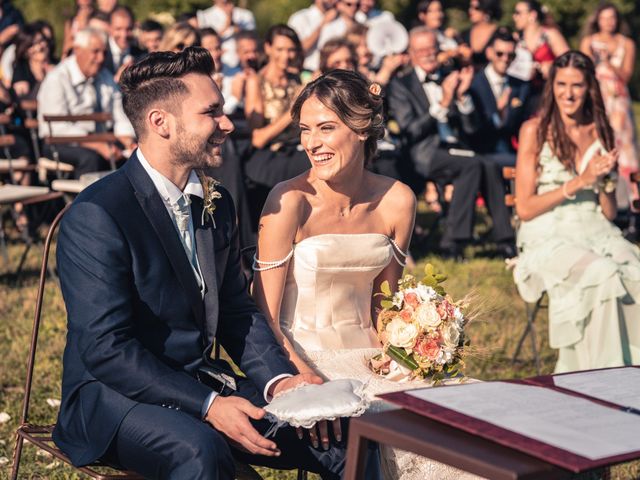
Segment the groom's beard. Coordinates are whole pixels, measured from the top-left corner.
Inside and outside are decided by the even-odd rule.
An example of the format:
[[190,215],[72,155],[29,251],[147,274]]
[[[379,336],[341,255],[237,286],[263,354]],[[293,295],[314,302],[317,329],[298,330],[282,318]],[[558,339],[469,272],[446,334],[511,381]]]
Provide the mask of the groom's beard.
[[[183,166],[188,166],[194,169],[199,169],[211,167],[220,167],[223,161],[221,154],[211,152],[214,147],[209,141],[215,137],[210,137],[202,138],[188,132],[181,125],[177,127],[177,135],[178,141],[174,144],[170,146],[170,150],[173,164]],[[222,148],[223,139],[215,139],[220,149]]]

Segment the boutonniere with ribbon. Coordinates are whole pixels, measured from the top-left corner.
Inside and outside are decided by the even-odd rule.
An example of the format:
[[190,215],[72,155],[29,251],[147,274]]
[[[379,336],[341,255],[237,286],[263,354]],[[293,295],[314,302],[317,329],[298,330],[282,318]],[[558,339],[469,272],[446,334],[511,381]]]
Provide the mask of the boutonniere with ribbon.
[[222,198],[222,194],[215,189],[220,183],[220,182],[198,170],[196,173],[202,185],[204,197],[201,224],[205,224],[205,214],[208,214],[211,219],[214,228],[217,228],[214,219],[213,214],[216,209],[215,200]]

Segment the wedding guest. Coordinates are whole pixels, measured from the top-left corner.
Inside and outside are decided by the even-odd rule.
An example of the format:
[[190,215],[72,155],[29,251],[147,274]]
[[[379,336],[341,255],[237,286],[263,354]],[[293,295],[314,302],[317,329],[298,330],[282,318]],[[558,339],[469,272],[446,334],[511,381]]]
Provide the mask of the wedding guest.
[[485,52],[490,64],[475,74],[470,92],[479,117],[479,128],[472,138],[471,145],[475,151],[491,159],[499,166],[515,166],[516,156],[513,139],[517,136],[522,124],[526,119],[529,96],[529,84],[508,75],[507,71],[515,56],[515,39],[511,31],[501,26],[494,34]]
[[88,23],[91,16],[94,11],[94,0],[76,0],[76,7],[72,16],[64,21],[64,25],[63,44],[62,48],[63,56],[66,56],[72,49],[73,38],[76,32],[85,28],[88,27]]
[[347,40],[354,45],[357,56],[357,70],[368,79],[373,82],[377,83],[384,87],[388,84],[393,75],[402,67],[408,63],[408,56],[404,53],[386,55],[377,68],[373,66],[374,57],[367,44],[367,36],[369,28],[363,24],[356,24],[351,27],[346,36]]
[[514,272],[515,281],[521,296],[528,302],[534,302],[546,291],[549,298],[549,340],[552,348],[559,349],[555,373],[640,364],[640,321],[640,252],[638,247],[626,241],[619,230],[612,222],[616,215],[615,182],[611,176],[618,158],[613,132],[607,120],[593,62],[581,52],[570,51],[557,58],[551,66],[539,116],[526,122],[521,130],[516,179],[516,209],[522,222],[518,234],[518,245],[521,251]]
[[22,99],[35,99],[40,85],[45,76],[53,66],[51,62],[51,44],[44,34],[40,22],[34,22],[24,26],[16,38],[15,45],[16,45],[10,85],[17,98]]
[[236,42],[237,54],[239,62],[236,68],[223,68],[223,95],[225,99],[224,111],[229,115],[234,115],[234,124],[238,118],[233,114],[242,111],[240,115],[244,121],[244,100],[246,92],[246,85],[248,78],[256,75],[259,68],[259,54],[260,54],[258,42],[254,32],[249,31],[239,32],[236,38]]
[[499,0],[470,0],[468,10],[469,21],[471,22],[471,28],[462,33],[462,39],[471,48],[471,63],[476,71],[483,68],[488,62],[485,51],[491,38],[498,27],[498,22],[502,15],[502,8]]
[[200,46],[200,38],[197,29],[185,22],[178,22],[169,27],[165,33],[159,47],[159,51],[170,51],[176,53],[181,51],[190,46]]
[[108,43],[105,55],[104,67],[114,74],[114,79],[117,82],[123,70],[134,62],[145,53],[135,45],[133,30],[135,20],[132,10],[125,6],[118,6],[114,8],[109,17],[109,32]]
[[[257,198],[253,203],[261,209],[269,189],[281,181],[294,177],[308,168],[308,163],[305,153],[298,148],[299,138],[297,126],[292,123],[289,110],[300,89],[300,76],[290,72],[290,66],[296,63],[301,53],[300,43],[295,31],[286,25],[279,24],[271,27],[266,33],[264,48],[268,61],[258,74],[247,79],[245,102],[245,115],[252,131],[251,140],[254,151],[245,165],[245,173],[250,180],[260,186],[263,196]],[[254,211],[254,218],[258,219],[259,211]]]
[[200,38],[200,45],[210,53],[214,61],[214,80],[220,89],[221,88],[223,75],[222,63],[221,59],[223,55],[221,38],[213,28],[203,28],[198,31]]
[[355,71],[358,63],[356,51],[352,43],[343,37],[330,40],[324,45],[320,51],[320,67],[318,76],[326,73],[332,70],[339,69]]
[[454,29],[450,27],[445,27],[445,23],[446,17],[441,0],[421,0],[417,6],[418,19],[420,23],[436,32],[441,56],[440,60],[442,64],[455,63],[459,65],[465,64],[470,61],[472,53],[468,45],[463,42],[459,33]]
[[[368,382],[368,390],[373,394],[420,386],[423,382],[409,382],[408,373],[400,376],[406,383],[373,376],[363,360],[378,353],[381,345],[375,329],[380,297],[376,294],[385,280],[395,289],[402,274],[415,217],[416,199],[409,187],[396,180],[372,173],[366,167],[375,157],[377,141],[383,134],[383,100],[378,89],[356,72],[335,69],[307,85],[292,107],[293,116],[300,127],[300,138],[311,166],[308,171],[275,187],[270,194],[261,218],[257,254],[254,261],[255,279],[253,294],[280,344],[300,372],[319,374],[325,378],[353,378]],[[380,451],[384,478],[398,480],[467,479],[471,476],[454,468],[399,449],[383,447]]]
[[223,53],[222,60],[225,67],[232,68],[237,66],[238,62],[238,58],[236,52],[236,43],[235,36],[242,31],[254,31],[256,27],[255,17],[251,11],[243,8],[237,7],[232,0],[213,0],[213,6],[207,9],[197,11],[197,22],[199,28],[211,27],[219,34],[222,40],[223,48]]
[[619,153],[618,168],[622,181],[618,187],[620,191],[617,198],[623,208],[629,204],[631,197],[637,198],[636,186],[630,182],[629,175],[639,169],[638,155],[631,97],[629,93],[628,85],[633,74],[636,56],[635,42],[629,37],[628,27],[622,20],[616,6],[610,3],[601,3],[587,23],[584,37],[581,42],[580,49],[594,60],[596,67],[596,77],[598,81],[609,121],[616,137],[616,147]]
[[0,5],[2,14],[0,17],[0,48],[3,48],[10,44],[19,31],[24,24],[24,18],[21,11],[13,5],[12,0],[1,0]]
[[555,26],[547,25],[547,15],[543,6],[538,0],[523,0],[516,3],[513,15],[514,25],[520,36],[520,41],[517,48],[529,59],[530,72],[524,80],[530,80],[532,92],[532,109],[537,110],[545,81],[548,77],[549,70],[554,59],[568,51],[569,47],[561,32]]
[[314,0],[311,6],[300,10],[292,14],[288,21],[288,26],[294,30],[300,39],[304,54],[304,60],[303,67],[307,70],[313,72],[319,69],[319,50],[320,46],[318,42],[320,34],[325,27],[330,30],[334,29],[338,23],[334,23],[338,16],[338,11],[336,8],[336,0]]
[[379,23],[391,20],[392,21],[396,19],[392,12],[378,8],[376,4],[376,0],[360,0],[358,10],[356,14],[356,18],[357,22],[372,27]]
[[158,22],[151,19],[147,19],[140,24],[138,39],[139,46],[147,53],[158,51],[164,32],[164,27]]
[[88,28],[95,29],[104,32],[108,37],[110,28],[109,14],[99,10],[94,10],[89,19]]
[[[107,39],[103,32],[89,28],[78,32],[74,39],[74,53],[62,61],[46,75],[37,94],[38,106],[39,134],[43,138],[49,135],[60,136],[83,136],[96,131],[95,122],[53,122],[49,124],[43,120],[43,115],[53,115],[86,114],[98,112],[110,112],[113,117],[113,123],[105,125],[107,129],[111,129],[125,148],[130,148],[134,140],[134,131],[122,108],[121,93],[110,72],[103,68],[104,55]],[[78,177],[84,173],[99,171],[107,168],[106,160],[112,156],[117,159],[122,157],[121,149],[101,143],[84,143],[83,146],[60,145],[56,147],[60,155],[61,161],[75,165],[74,175]],[[51,146],[45,145],[42,152],[51,159],[52,154]]]
[[461,259],[463,246],[472,238],[475,203],[478,190],[482,191],[493,220],[493,236],[501,256],[510,257],[515,254],[512,244],[514,234],[511,226],[509,213],[504,203],[504,189],[500,173],[493,162],[469,150],[464,137],[473,134],[478,126],[477,115],[469,91],[473,78],[473,69],[469,66],[462,70],[446,74],[439,68],[437,34],[423,26],[410,30],[409,51],[412,68],[391,80],[387,91],[390,117],[397,121],[413,166],[416,172],[414,186],[416,192],[421,191],[426,179],[442,184],[453,182],[453,193],[446,221],[447,227],[441,240],[440,246],[443,256]]

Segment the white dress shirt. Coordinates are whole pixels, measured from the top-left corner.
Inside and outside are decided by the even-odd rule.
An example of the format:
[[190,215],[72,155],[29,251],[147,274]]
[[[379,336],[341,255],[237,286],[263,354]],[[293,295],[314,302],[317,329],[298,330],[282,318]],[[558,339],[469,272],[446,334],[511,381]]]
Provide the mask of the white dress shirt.
[[[414,66],[415,73],[422,85],[429,102],[429,114],[438,121],[444,123],[448,123],[449,108],[443,107],[441,103],[443,95],[441,86],[435,82],[424,82],[427,74],[420,66]],[[462,101],[456,100],[456,105],[460,113],[466,115],[471,113],[474,109],[473,101],[468,93],[463,96]]]
[[[319,52],[323,45],[332,38],[341,37],[345,35],[347,31],[347,27],[345,22],[339,15],[337,18],[323,26],[315,46],[309,51],[308,51],[303,64],[304,68],[311,71],[315,71],[319,69],[320,56]],[[291,15],[288,22],[288,26],[294,30],[298,36],[300,40],[304,40],[320,27],[324,17],[324,13],[315,4],[309,7],[298,11]]]
[[49,135],[60,136],[82,136],[96,132],[95,122],[51,122],[51,133],[49,126],[43,119],[43,115],[75,115],[96,113],[96,89],[99,93],[100,111],[109,112],[113,115],[113,122],[106,125],[108,129],[113,127],[114,134],[118,136],[135,137],[135,133],[131,124],[125,114],[122,105],[122,95],[110,72],[103,68],[99,72],[95,78],[87,78],[80,70],[75,55],[71,55],[62,61],[46,75],[41,85],[37,96],[38,108],[39,136],[44,137]]
[[[195,265],[191,262],[193,270],[201,290],[203,296],[205,287],[197,256],[192,215],[189,215],[188,226],[188,230],[192,240],[192,245],[193,251],[189,252],[179,228],[174,210],[174,206],[181,197],[192,194],[202,198],[204,197],[202,185],[195,171],[191,170],[185,189],[182,191],[167,178],[151,166],[140,149],[137,149],[136,154],[141,164],[151,179],[156,189],[161,197],[181,239],[187,258],[191,257],[195,257]],[[201,417],[204,419],[213,401],[218,394],[217,392],[213,391],[205,400],[201,410]],[[281,374],[270,380],[266,385],[263,394],[266,401],[270,401],[268,394],[270,387],[276,382],[281,379],[293,376],[289,374]]]
[[235,36],[235,25],[241,30],[256,30],[256,25],[255,18],[252,11],[238,7],[234,7],[231,15],[233,24],[224,29],[228,17],[226,11],[215,5],[205,10],[198,10],[196,14],[199,28],[211,27],[221,36],[223,50],[222,63],[228,68],[232,68],[238,65]]
[[[507,85],[507,75],[499,75],[490,63],[485,67],[484,71],[492,92],[496,101],[499,99]],[[502,126],[504,122],[499,113],[494,113],[491,118],[494,125],[498,128]]]

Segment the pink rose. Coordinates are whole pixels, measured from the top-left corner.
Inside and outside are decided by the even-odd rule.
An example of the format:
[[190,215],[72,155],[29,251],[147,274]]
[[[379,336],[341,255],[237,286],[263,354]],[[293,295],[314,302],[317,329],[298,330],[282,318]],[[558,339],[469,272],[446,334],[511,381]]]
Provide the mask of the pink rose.
[[446,320],[448,315],[447,313],[447,309],[443,302],[438,305],[437,305],[436,309],[438,314],[442,320]]
[[410,307],[415,308],[421,303],[417,294],[412,292],[410,292],[404,294],[404,300],[405,304],[409,305]]
[[434,340],[425,337],[418,341],[414,347],[414,352],[421,356],[433,361],[436,359],[440,351],[440,347],[438,342]]

